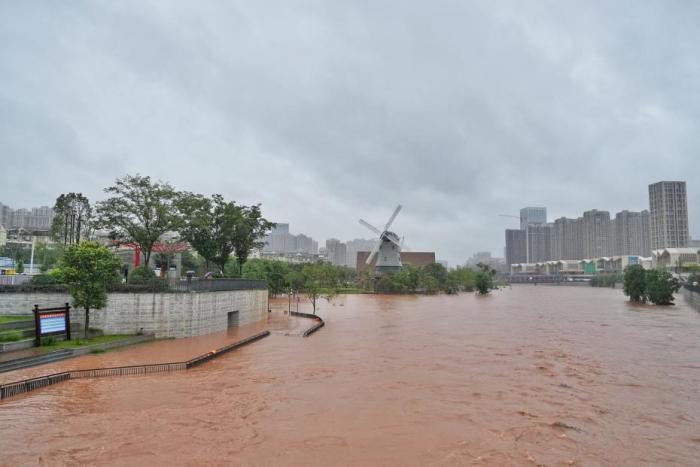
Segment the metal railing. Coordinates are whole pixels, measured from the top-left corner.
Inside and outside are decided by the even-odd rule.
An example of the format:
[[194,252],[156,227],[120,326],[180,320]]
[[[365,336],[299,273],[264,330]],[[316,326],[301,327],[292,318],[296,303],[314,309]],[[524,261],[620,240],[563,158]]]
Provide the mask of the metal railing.
[[263,280],[248,279],[228,278],[219,278],[217,279],[194,279],[190,281],[183,279],[170,282],[168,287],[172,290],[181,291],[194,291],[198,292],[209,291],[224,291],[247,290],[260,290],[267,289],[267,283]]
[[73,370],[0,385],[0,400],[72,379],[141,375],[164,372],[179,371],[190,369],[233,350],[268,336],[270,331],[266,330],[244,339],[199,356],[184,362],[179,362],[100,368],[81,370]]

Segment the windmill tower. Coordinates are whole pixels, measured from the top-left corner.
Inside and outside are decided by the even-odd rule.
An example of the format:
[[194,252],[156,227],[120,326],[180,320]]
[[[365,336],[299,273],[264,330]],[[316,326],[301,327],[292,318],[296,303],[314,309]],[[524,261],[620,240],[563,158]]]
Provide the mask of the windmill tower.
[[382,230],[375,227],[362,219],[359,220],[360,224],[366,227],[378,236],[378,240],[366,261],[366,264],[370,265],[376,255],[377,259],[375,270],[378,273],[396,272],[400,270],[402,266],[400,257],[401,249],[401,244],[399,236],[395,233],[388,230],[397,216],[402,207],[398,205]]

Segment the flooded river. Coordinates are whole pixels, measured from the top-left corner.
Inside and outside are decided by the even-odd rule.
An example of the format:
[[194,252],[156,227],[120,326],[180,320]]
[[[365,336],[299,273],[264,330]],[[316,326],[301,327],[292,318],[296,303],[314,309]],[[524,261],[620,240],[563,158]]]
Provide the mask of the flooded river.
[[[309,338],[279,331],[267,338],[187,372],[71,381],[0,402],[0,465],[38,464],[193,465],[538,465],[698,465],[700,458],[700,314],[684,304],[681,296],[676,307],[662,308],[629,305],[619,290],[578,287],[516,286],[482,298],[471,295],[423,297],[387,296],[345,296],[320,308],[327,325]],[[147,361],[152,344],[142,344],[139,351]],[[281,329],[279,313],[274,313],[276,327]],[[281,300],[274,307],[287,307]]]

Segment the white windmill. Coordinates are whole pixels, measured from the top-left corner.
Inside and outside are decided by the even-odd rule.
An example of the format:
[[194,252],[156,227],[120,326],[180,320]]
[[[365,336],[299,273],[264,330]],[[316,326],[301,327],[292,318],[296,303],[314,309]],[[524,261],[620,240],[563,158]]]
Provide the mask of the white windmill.
[[399,237],[396,233],[389,231],[391,225],[397,216],[402,207],[398,205],[382,230],[375,227],[362,219],[359,220],[360,223],[379,236],[377,243],[366,260],[367,265],[371,264],[375,256],[377,256],[377,260],[375,269],[377,273],[395,272],[401,269],[402,265],[400,257],[402,244]]

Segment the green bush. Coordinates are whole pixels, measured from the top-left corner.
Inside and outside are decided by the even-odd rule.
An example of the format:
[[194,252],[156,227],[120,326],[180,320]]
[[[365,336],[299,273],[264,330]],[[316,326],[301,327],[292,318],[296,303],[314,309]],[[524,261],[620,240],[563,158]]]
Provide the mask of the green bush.
[[0,334],[0,342],[15,342],[23,339],[23,335],[21,331],[14,330],[12,331],[5,332]]
[[129,273],[128,278],[128,283],[134,285],[138,285],[149,284],[158,278],[152,269],[145,267],[137,267]]
[[53,336],[48,336],[41,339],[41,345],[44,346],[50,346],[55,345],[57,341],[56,340]]
[[495,288],[494,282],[494,278],[497,272],[487,264],[479,263],[477,266],[479,270],[475,276],[475,286],[476,290],[479,295],[484,295],[489,294],[491,290]]
[[52,285],[57,283],[56,277],[50,274],[39,274],[32,277],[31,282],[32,284],[41,285]]
[[646,272],[641,265],[631,265],[626,268],[623,281],[624,285],[624,291],[625,295],[629,296],[631,301],[642,303],[647,302],[646,287]]
[[673,294],[680,289],[680,283],[671,273],[663,269],[658,269],[646,271],[639,265],[634,265],[626,268],[624,278],[624,293],[629,296],[631,301],[643,303],[650,301],[657,305],[672,305],[674,300]]
[[657,269],[646,272],[646,293],[649,300],[656,305],[672,305],[674,300],[673,294],[679,290],[680,285],[677,279],[673,277],[671,273],[662,269]]

